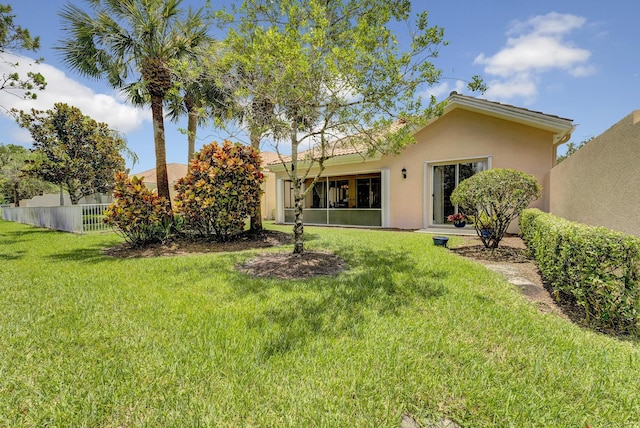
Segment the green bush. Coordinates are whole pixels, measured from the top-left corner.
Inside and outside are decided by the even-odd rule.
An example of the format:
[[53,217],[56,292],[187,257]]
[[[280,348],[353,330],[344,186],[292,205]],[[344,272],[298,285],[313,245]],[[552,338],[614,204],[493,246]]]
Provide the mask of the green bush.
[[533,209],[528,209],[523,212],[520,218],[520,226],[523,238],[527,244],[529,253],[536,261],[543,276],[553,289],[556,299],[562,296],[571,298],[585,310],[586,322],[596,328],[612,329],[617,332],[637,335],[640,331],[640,239],[601,227],[588,226],[573,222]]
[[452,193],[451,198],[452,203],[458,205],[460,211],[466,215],[473,223],[476,232],[486,248],[497,248],[511,222],[534,200],[539,197],[541,188],[534,176],[517,170],[496,168],[478,173],[461,182]]
[[256,212],[262,191],[261,187],[264,177],[261,168],[260,156],[256,150],[250,147],[225,141],[221,146],[214,142],[202,148],[192,161],[187,176],[180,179],[176,185],[176,213],[184,219],[185,230],[190,230],[207,237],[214,235],[223,242],[244,229],[246,219]]
[[169,207],[169,201],[165,198],[159,196],[147,188],[139,177],[128,178],[125,173],[121,172],[115,175],[115,185],[113,193],[115,200],[105,211],[103,221],[114,228],[116,232],[122,235],[126,241],[135,246],[141,246],[155,242],[164,242],[169,236],[173,223],[172,214]]

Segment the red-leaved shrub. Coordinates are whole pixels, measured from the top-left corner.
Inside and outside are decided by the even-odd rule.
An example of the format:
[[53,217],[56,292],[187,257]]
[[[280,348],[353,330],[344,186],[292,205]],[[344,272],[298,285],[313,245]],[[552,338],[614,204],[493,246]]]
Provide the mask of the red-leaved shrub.
[[208,237],[214,235],[219,240],[224,241],[244,229],[246,219],[255,213],[262,192],[261,185],[264,180],[259,153],[251,147],[225,141],[221,146],[214,142],[205,146],[195,156],[190,165],[190,169],[186,177],[181,178],[176,185],[176,214],[183,218],[185,231],[192,231]]
[[140,178],[136,177],[130,178],[123,172],[115,174],[115,185],[113,194],[115,199],[114,203],[109,206],[105,212],[104,222],[111,226],[131,244],[135,246],[140,246],[155,242],[162,242],[166,240],[170,233],[173,222],[173,218],[168,199],[159,196],[147,188]]

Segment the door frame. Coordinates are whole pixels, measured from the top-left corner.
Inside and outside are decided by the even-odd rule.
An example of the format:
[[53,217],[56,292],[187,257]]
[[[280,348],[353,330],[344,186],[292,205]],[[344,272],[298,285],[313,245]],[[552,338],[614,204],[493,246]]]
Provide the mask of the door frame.
[[433,182],[433,176],[434,166],[436,166],[463,163],[467,163],[471,161],[485,161],[487,165],[487,170],[492,169],[492,155],[486,155],[482,156],[477,156],[462,158],[458,158],[434,160],[429,160],[424,162],[423,171],[423,187],[424,191],[423,196],[423,229],[426,229],[430,227],[441,227],[444,225],[439,225],[433,224],[433,197],[434,193]]

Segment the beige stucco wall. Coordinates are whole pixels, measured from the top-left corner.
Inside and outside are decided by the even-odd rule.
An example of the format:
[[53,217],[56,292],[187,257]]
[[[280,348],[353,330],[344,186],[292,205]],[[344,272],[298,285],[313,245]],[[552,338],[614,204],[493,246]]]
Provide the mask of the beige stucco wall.
[[261,198],[261,213],[263,219],[271,220],[275,219],[276,201],[275,197],[276,193],[276,181],[275,174],[265,169],[264,173],[265,177],[265,181],[263,184],[263,190],[264,192]]
[[[329,176],[379,171],[383,169],[390,169],[390,227],[405,229],[419,229],[424,227],[425,215],[429,227],[431,211],[431,178],[427,170],[428,163],[490,157],[490,168],[513,168],[535,175],[543,187],[543,197],[531,205],[548,211],[548,175],[554,160],[553,133],[539,129],[461,109],[456,109],[443,116],[416,134],[416,144],[407,147],[399,156],[384,156],[379,160],[331,166],[325,169],[322,176]],[[405,167],[407,171],[407,178],[403,179],[401,171]],[[280,172],[276,177],[286,179],[286,173]],[[510,231],[517,232],[517,228]]]
[[640,143],[640,110],[636,110],[552,169],[550,176],[551,188],[550,211],[554,214],[570,220],[608,228],[635,235],[640,236]]

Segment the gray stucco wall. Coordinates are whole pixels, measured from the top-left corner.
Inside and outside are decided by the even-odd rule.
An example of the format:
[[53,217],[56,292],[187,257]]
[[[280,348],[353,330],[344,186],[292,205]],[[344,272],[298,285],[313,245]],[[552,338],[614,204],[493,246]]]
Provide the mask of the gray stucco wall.
[[636,110],[617,123],[551,170],[550,177],[550,212],[567,219],[595,226],[602,226],[640,237],[640,110]]

